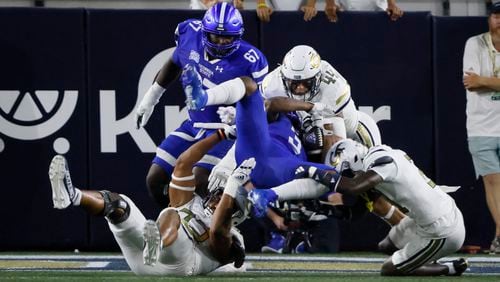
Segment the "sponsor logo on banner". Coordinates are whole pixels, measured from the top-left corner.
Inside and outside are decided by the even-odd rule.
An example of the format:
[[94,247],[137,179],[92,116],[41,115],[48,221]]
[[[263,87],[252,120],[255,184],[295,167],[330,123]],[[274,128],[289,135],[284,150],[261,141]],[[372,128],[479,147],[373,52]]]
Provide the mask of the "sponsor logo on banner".
[[[62,91],[54,90],[35,90],[31,91],[11,90],[0,90],[0,133],[12,138],[20,140],[36,140],[44,138],[51,135],[60,129],[69,119],[73,113],[76,107],[78,98],[78,91],[72,90],[66,90]],[[61,137],[56,139],[53,145],[56,152],[61,154],[66,153],[69,149],[69,143],[67,139]],[[0,152],[4,150],[5,146],[4,140],[0,139]]]

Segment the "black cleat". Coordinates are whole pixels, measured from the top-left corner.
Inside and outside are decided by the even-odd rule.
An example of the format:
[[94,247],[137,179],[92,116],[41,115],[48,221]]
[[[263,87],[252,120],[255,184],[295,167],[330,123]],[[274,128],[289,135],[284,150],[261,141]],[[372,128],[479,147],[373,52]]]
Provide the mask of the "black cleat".
[[455,270],[455,273],[450,275],[451,276],[460,276],[467,270],[468,266],[468,262],[466,259],[462,258],[452,261],[453,266]]

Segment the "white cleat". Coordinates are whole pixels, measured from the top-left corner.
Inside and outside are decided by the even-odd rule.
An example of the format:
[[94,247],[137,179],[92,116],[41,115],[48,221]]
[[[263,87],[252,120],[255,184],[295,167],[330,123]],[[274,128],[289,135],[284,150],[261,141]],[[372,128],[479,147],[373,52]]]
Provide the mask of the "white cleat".
[[75,190],[72,183],[66,160],[62,155],[56,155],[52,160],[50,164],[49,172],[48,172],[52,189],[52,194],[53,204],[54,208],[59,209],[65,209],[71,204],[73,199],[75,195]]
[[144,243],[143,256],[143,264],[153,266],[157,263],[159,257],[161,241],[160,234],[158,227],[155,221],[151,220],[147,220],[144,225],[143,230]]

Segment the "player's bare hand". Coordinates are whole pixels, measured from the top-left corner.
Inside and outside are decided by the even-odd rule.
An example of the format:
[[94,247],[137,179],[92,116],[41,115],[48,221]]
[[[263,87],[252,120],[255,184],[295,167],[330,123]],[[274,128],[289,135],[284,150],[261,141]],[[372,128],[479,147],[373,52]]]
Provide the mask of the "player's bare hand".
[[304,19],[305,21],[309,21],[314,17],[317,15],[317,11],[314,5],[306,5],[301,7],[301,11],[304,12]]
[[244,8],[244,0],[233,0],[233,3],[234,7],[238,9],[239,10],[243,10]]
[[271,7],[265,6],[258,6],[256,12],[257,10],[257,15],[259,19],[263,22],[268,22],[270,21],[270,17],[273,12],[273,10]]

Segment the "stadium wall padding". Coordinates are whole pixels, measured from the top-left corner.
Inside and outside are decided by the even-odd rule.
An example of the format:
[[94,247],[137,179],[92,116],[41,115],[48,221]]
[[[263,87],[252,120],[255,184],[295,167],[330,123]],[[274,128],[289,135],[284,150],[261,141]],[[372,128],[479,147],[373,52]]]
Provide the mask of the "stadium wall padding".
[[[167,90],[145,129],[135,130],[133,109],[154,78],[170,48],[175,46],[173,33],[178,22],[191,18],[200,18],[203,12],[186,10],[124,10],[0,8],[0,163],[3,192],[0,205],[4,215],[0,244],[0,250],[82,249],[87,250],[118,250],[104,219],[87,216],[78,209],[56,210],[52,208],[51,193],[47,174],[49,161],[57,153],[64,153],[68,159],[75,186],[86,189],[106,189],[125,194],[132,198],[147,218],[155,218],[159,210],[149,198],[145,185],[145,178],[157,145],[186,115],[182,91],[178,81]],[[322,11],[310,22],[303,22],[301,12],[274,12],[271,23],[261,24],[253,11],[244,11],[245,29],[244,38],[260,48],[268,58],[270,69],[274,69],[288,50],[296,44],[310,44],[350,82],[353,98],[360,109],[373,115],[378,122],[384,143],[405,150],[425,173],[439,183],[465,186],[453,196],[462,210],[468,226],[466,244],[488,245],[493,233],[493,224],[486,207],[481,184],[475,180],[465,136],[465,92],[461,83],[461,62],[466,37],[486,31],[485,17],[434,17],[426,12],[406,12],[403,18],[395,22],[390,21],[384,13],[358,12],[340,13],[338,23],[328,23]],[[341,250],[373,250],[388,230],[388,225],[371,214],[359,222],[341,224]],[[75,98],[75,91],[78,97],[74,110],[64,102]],[[70,115],[65,120],[59,116],[69,111]]]

